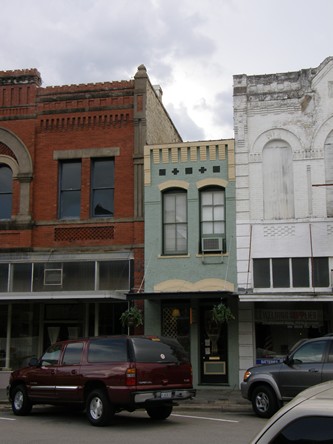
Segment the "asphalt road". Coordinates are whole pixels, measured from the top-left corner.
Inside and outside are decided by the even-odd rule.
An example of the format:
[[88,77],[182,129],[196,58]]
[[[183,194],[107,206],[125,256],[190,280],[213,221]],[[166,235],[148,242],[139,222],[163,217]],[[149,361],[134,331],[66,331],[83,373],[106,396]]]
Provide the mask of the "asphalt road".
[[72,444],[83,444],[115,442],[119,444],[144,444],[151,443],[161,444],[195,444],[212,443],[237,444],[248,443],[253,436],[263,427],[266,421],[257,417],[251,413],[234,413],[214,411],[192,411],[176,408],[171,416],[165,421],[152,421],[144,411],[137,411],[133,413],[123,412],[115,416],[113,423],[109,426],[101,428],[91,426],[83,413],[76,413],[57,407],[35,407],[28,417],[15,417],[8,408],[0,411],[1,444],[58,444],[64,442]]

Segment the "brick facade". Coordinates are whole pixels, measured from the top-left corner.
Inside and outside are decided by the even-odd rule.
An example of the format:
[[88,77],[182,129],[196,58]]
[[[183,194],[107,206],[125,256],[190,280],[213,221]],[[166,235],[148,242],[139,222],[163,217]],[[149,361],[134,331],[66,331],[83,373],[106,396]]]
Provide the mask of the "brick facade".
[[[9,308],[8,301],[40,299],[45,306],[52,300],[69,302],[73,296],[78,302],[83,297],[91,304],[103,298],[117,299],[118,289],[98,291],[99,280],[94,283],[96,289],[77,294],[72,286],[67,292],[58,288],[56,293],[46,287],[43,296],[34,289],[35,283],[23,293],[14,291],[16,279],[27,279],[24,274],[18,272],[25,264],[32,267],[29,271],[34,280],[39,263],[47,264],[52,261],[57,264],[91,261],[95,263],[95,272],[97,276],[101,261],[129,261],[129,277],[131,284],[127,291],[142,288],[144,260],[143,195],[143,148],[146,143],[177,142],[181,138],[150,81],[145,67],[141,64],[133,80],[88,84],[43,87],[40,73],[35,69],[8,71],[0,71],[0,164],[12,171],[12,200],[11,215],[0,220],[0,270],[3,266],[3,293],[0,289],[0,299]],[[110,216],[92,217],[92,166],[95,159],[114,159],[114,213]],[[79,216],[74,219],[62,219],[59,212],[59,179],[61,164],[67,161],[75,161],[81,164]],[[85,334],[90,333],[87,321],[89,317],[88,308],[84,308],[86,321],[80,318],[80,331]],[[11,349],[4,332],[0,332],[0,347]],[[45,343],[45,333],[39,331],[38,352]],[[96,305],[93,333],[98,333],[97,314]],[[4,321],[9,322],[10,308]],[[46,325],[46,318],[39,321]],[[109,274],[116,278],[112,269]]]

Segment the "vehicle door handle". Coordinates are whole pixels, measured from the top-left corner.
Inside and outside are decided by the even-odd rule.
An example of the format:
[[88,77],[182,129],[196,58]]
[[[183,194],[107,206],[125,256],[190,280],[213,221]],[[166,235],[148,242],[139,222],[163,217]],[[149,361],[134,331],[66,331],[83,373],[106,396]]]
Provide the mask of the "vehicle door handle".
[[315,368],[312,368],[308,370],[308,372],[317,373],[318,373],[319,370]]
[[74,368],[71,372],[71,374],[75,375],[76,373],[77,375],[77,372]]

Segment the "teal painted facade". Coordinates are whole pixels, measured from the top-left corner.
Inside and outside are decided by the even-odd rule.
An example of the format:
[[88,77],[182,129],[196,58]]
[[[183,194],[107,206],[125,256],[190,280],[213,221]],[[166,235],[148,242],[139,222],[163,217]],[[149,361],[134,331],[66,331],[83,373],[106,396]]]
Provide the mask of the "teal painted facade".
[[[145,258],[145,278],[144,282],[145,316],[144,330],[146,334],[163,334],[177,337],[190,352],[195,385],[208,384],[214,386],[238,386],[238,333],[237,322],[238,300],[236,289],[235,178],[234,140],[227,140],[188,142],[145,147],[144,160]],[[182,251],[175,254],[166,253],[164,226],[165,210],[163,204],[164,195],[169,192],[182,193],[184,205],[181,209],[181,214],[186,214],[186,223],[181,226],[176,235],[181,231]],[[208,236],[214,238],[207,241],[207,236],[202,234],[202,219],[203,193],[208,190],[208,196],[215,191],[224,198],[224,203],[218,208],[214,207],[213,212],[219,212],[219,217],[223,214],[223,234]],[[220,328],[210,322],[211,309],[221,301],[230,307],[235,319]],[[209,248],[211,240],[214,244],[214,252]]]

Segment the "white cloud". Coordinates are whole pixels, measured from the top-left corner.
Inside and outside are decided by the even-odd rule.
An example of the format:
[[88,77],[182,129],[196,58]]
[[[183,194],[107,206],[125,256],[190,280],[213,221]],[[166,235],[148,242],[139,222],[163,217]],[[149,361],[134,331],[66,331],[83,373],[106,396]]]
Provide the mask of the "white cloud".
[[40,71],[45,85],[95,82],[128,79],[134,76],[137,68],[141,63],[145,64],[153,84],[160,84],[164,92],[163,101],[184,140],[232,138],[232,75],[241,73],[254,74],[290,71],[317,66],[328,56],[332,55],[333,28],[331,22],[333,7],[331,0],[317,0],[315,4],[309,0],[208,0],[204,2],[196,0],[103,0],[12,0],[1,4],[0,29],[0,57],[2,70],[37,67]]

